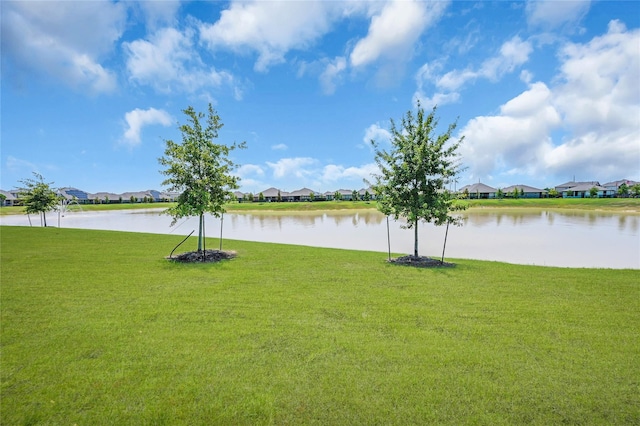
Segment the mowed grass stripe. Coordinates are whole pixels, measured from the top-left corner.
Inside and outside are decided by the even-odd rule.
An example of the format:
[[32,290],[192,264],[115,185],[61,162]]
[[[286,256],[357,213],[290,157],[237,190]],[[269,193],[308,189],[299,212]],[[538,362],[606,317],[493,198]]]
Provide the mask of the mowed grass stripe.
[[[459,260],[455,268],[424,270],[386,264],[385,254],[225,240],[224,247],[238,251],[238,258],[216,264],[178,265],[163,259],[181,239],[174,236],[48,228],[1,227],[1,424],[524,424],[640,424],[639,271],[553,268]],[[207,246],[217,248],[217,240],[210,239]]]

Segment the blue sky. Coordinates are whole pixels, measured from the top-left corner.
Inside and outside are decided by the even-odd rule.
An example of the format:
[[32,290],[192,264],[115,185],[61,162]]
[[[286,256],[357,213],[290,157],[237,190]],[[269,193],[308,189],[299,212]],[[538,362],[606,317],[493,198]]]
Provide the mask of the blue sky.
[[186,121],[182,110],[190,105],[203,113],[211,101],[224,123],[219,142],[247,142],[248,149],[233,152],[243,190],[256,192],[274,186],[289,192],[306,186],[319,192],[346,188],[359,189],[376,169],[369,140],[375,139],[385,148],[391,119],[398,120],[419,101],[427,110],[437,104],[441,130],[457,119],[455,138],[466,137],[460,151],[465,169],[458,186],[480,181],[497,188],[520,183],[545,188],[572,180],[640,180],[640,2],[581,1],[491,2],[451,1],[421,2],[407,1],[266,1],[220,2],[2,1],[1,189],[12,189],[35,170],[57,186],[74,186],[90,192],[120,192],[162,188],[159,161],[166,139],[180,140],[177,124]]

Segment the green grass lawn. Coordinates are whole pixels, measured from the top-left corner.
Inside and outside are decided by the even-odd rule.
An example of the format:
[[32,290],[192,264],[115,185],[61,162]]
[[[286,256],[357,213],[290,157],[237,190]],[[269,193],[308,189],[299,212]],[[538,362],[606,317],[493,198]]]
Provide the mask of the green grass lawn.
[[[176,264],[163,259],[181,239],[173,236],[50,228],[0,227],[1,279],[1,425],[43,424],[225,424],[640,424],[640,287],[637,270],[610,270],[551,268],[462,260],[453,268],[423,270],[387,264],[385,254],[225,240],[224,248],[238,251],[238,258],[216,264]],[[207,246],[218,247],[213,238]]]

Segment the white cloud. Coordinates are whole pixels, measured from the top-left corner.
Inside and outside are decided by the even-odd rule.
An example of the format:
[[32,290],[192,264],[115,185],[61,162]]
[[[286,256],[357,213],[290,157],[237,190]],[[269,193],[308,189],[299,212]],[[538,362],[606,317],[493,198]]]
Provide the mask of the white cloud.
[[340,181],[345,181],[345,180],[364,184],[364,180],[372,180],[372,175],[378,173],[379,169],[375,163],[371,163],[358,167],[353,166],[349,167],[345,167],[341,165],[327,165],[323,168],[321,180],[324,184],[331,184]]
[[116,77],[113,71],[106,69],[99,61],[113,50],[116,42],[121,36],[124,30],[126,21],[126,7],[123,3],[101,2],[2,2],[2,41],[3,61],[7,59],[17,67],[17,71],[50,75],[77,90],[88,90],[93,93],[113,92],[117,85]]
[[[218,88],[225,84],[233,87],[235,91],[239,90],[232,75],[225,71],[218,71],[213,67],[207,67],[202,61],[194,46],[194,31],[189,29],[182,32],[172,28],[163,28],[150,36],[148,40],[139,39],[129,43],[122,43],[127,56],[127,69],[130,75],[130,80],[152,86],[158,91],[164,93],[170,93],[177,90],[192,93],[211,87]],[[241,91],[236,93],[236,99],[241,98]]]
[[468,163],[473,176],[486,176],[492,174],[497,168],[506,164],[511,168],[516,168],[525,171],[529,170],[551,145],[550,133],[559,126],[561,122],[559,114],[551,104],[551,93],[548,87],[542,83],[535,83],[528,90],[502,106],[498,116],[487,116],[477,117],[469,121],[459,133],[466,138],[460,149],[463,160]]
[[165,126],[170,126],[172,122],[171,116],[166,111],[153,108],[146,109],[148,110],[135,109],[125,114],[125,120],[127,124],[127,128],[124,133],[122,141],[125,145],[134,146],[139,145],[141,141],[141,133],[144,126],[159,124]]
[[267,2],[255,1],[231,2],[230,8],[222,12],[219,20],[213,24],[204,24],[200,26],[201,39],[212,49],[223,47],[238,51],[254,51],[259,54],[255,66],[256,71],[265,71],[271,66],[283,62],[285,54],[292,49],[305,49],[330,30],[331,21],[339,16],[340,3],[317,1],[292,2],[288,1],[271,1]]
[[484,61],[478,69],[453,70],[436,79],[436,85],[440,90],[456,91],[468,81],[482,77],[493,81],[497,81],[506,74],[512,72],[519,66],[528,61],[529,56],[533,50],[530,42],[521,40],[517,35],[506,42],[501,46],[499,54]]
[[590,7],[590,0],[573,0],[569,1],[547,0],[537,0],[533,1],[528,1],[526,8],[527,18],[530,25],[542,27],[548,29],[554,29],[568,23],[577,23],[585,16]]
[[286,144],[282,143],[274,145],[271,146],[272,151],[273,150],[283,150],[283,151],[288,149],[288,147]]
[[638,178],[640,171],[640,82],[636,76],[640,66],[640,30],[629,31],[617,21],[612,21],[606,34],[583,44],[567,44],[561,48],[561,60],[560,73],[552,80],[557,85],[550,87],[540,82],[531,84],[529,89],[503,105],[496,116],[475,117],[460,131],[466,138],[461,151],[474,176],[482,178],[496,173],[515,172],[537,177],[570,176],[577,172],[602,179]]
[[[499,81],[505,74],[512,73],[517,68],[528,61],[529,57],[533,50],[531,42],[522,40],[516,36],[502,44],[498,54],[485,60],[476,70],[471,67],[462,70],[454,69],[442,75],[437,74],[443,69],[443,63],[440,61],[424,64],[416,74],[417,89],[414,95],[414,101],[418,100],[426,107],[455,103],[460,99],[460,90],[467,82],[482,78],[495,82]],[[426,88],[430,85],[434,85],[437,90],[433,95],[429,96]]]
[[274,178],[278,179],[286,177],[290,177],[303,178],[308,177],[314,173],[307,167],[317,164],[317,160],[309,157],[297,157],[295,158],[283,158],[274,163],[270,162],[265,162],[273,171]]
[[243,181],[250,176],[256,176],[254,175],[263,176],[265,171],[260,166],[252,164],[246,164],[241,166],[237,170],[237,175],[241,177]]
[[336,87],[336,81],[340,79],[340,75],[344,72],[347,66],[347,60],[343,57],[337,57],[327,65],[325,69],[320,76],[320,80],[323,90],[324,94],[334,94]]
[[365,135],[363,140],[366,145],[370,146],[372,140],[378,143],[382,142],[386,143],[390,143],[391,137],[391,133],[387,130],[381,127],[379,123],[374,123],[368,127],[365,131]]
[[13,156],[9,155],[6,160],[5,167],[9,170],[13,172],[25,171],[32,172],[38,172],[38,168],[35,164],[25,160],[19,159]]
[[358,41],[350,55],[350,64],[354,67],[359,67],[367,65],[383,57],[395,59],[406,59],[411,53],[414,44],[425,30],[442,16],[449,3],[445,1],[431,2],[394,0],[385,4],[380,13],[372,17],[368,33],[366,37]]
[[140,1],[133,3],[140,8],[145,18],[147,29],[155,30],[162,25],[173,26],[176,20],[176,16],[180,6],[180,1],[176,0],[163,0],[159,1]]

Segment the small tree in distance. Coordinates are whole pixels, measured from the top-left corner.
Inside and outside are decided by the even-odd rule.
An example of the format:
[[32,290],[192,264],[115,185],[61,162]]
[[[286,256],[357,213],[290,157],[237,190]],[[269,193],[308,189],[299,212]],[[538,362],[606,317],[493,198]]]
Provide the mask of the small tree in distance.
[[445,133],[438,135],[434,134],[438,121],[435,115],[436,111],[435,107],[428,115],[419,104],[415,115],[410,109],[402,119],[402,123],[399,129],[391,119],[391,148],[389,152],[380,148],[376,141],[371,141],[375,151],[375,159],[380,171],[380,175],[374,175],[375,183],[372,187],[378,199],[378,209],[385,214],[393,216],[396,221],[400,216],[407,219],[406,229],[414,228],[414,257],[419,258],[418,241],[418,221],[432,222],[436,225],[459,224],[461,218],[450,215],[452,211],[465,209],[466,205],[457,202],[453,194],[446,189],[447,185],[455,180],[461,168],[457,151],[463,139],[450,143],[452,133],[456,127],[456,122],[450,125]]
[[237,148],[244,148],[246,143],[227,145],[214,143],[223,124],[210,103],[206,120],[206,127],[202,127],[201,120],[205,118],[205,114],[196,112],[191,105],[182,111],[187,117],[188,123],[179,127],[182,134],[182,144],[167,139],[164,156],[159,159],[160,164],[166,167],[161,173],[167,177],[162,184],[170,186],[168,190],[180,192],[175,205],[165,211],[173,217],[172,226],[182,217],[199,216],[198,252],[202,251],[205,234],[204,223],[204,214],[208,212],[219,218],[225,211],[224,205],[233,195],[233,190],[239,188],[239,178],[230,174],[237,167],[228,157],[231,151]]
[[55,209],[60,198],[52,188],[53,182],[49,183],[44,182],[43,176],[33,171],[34,178],[25,179],[20,181],[24,186],[19,188],[18,192],[27,214],[37,213],[42,214],[43,224],[47,228],[46,212]]

